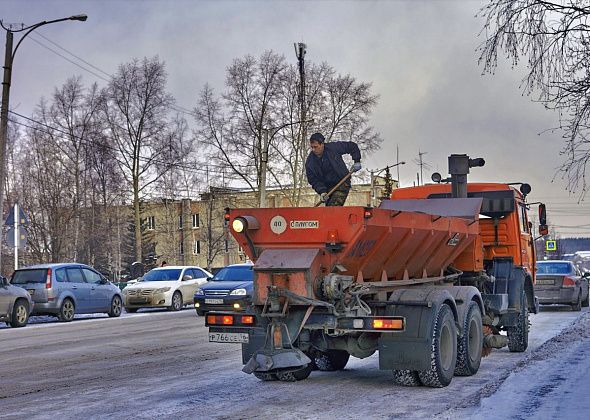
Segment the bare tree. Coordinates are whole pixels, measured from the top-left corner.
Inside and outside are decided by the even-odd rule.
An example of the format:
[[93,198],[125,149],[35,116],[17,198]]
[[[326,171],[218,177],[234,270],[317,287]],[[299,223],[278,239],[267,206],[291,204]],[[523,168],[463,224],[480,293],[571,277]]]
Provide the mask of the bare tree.
[[175,149],[174,136],[170,134],[168,127],[168,113],[174,99],[166,92],[166,74],[163,62],[155,57],[150,59],[146,58],[140,61],[136,59],[120,66],[117,73],[110,82],[107,91],[107,102],[103,109],[105,119],[108,125],[109,133],[117,149],[116,160],[127,183],[131,187],[133,198],[135,241],[135,261],[142,261],[142,243],[140,201],[149,188],[153,184],[172,167],[172,161],[163,157],[170,157]]
[[[198,125],[197,138],[213,150],[208,160],[220,167],[226,167],[253,191],[260,191],[261,165],[264,143],[264,129],[269,129],[268,158],[268,173],[275,186],[290,186],[291,194],[287,197],[293,205],[298,205],[301,187],[306,186],[304,164],[308,151],[307,139],[301,139],[301,116],[298,102],[298,74],[295,65],[287,65],[284,57],[270,51],[264,53],[258,60],[250,56],[235,60],[228,70],[226,81],[227,91],[218,99],[208,84],[202,90],[195,112]],[[382,138],[368,125],[368,118],[378,99],[376,95],[371,94],[371,84],[359,83],[350,75],[340,76],[326,62],[307,69],[306,106],[308,111],[306,118],[314,119],[308,130],[323,131],[330,140],[356,140],[366,153],[378,148]]]
[[527,74],[524,80],[525,91],[529,95],[534,95],[546,106],[559,112],[565,145],[562,152],[566,159],[560,169],[567,178],[569,191],[580,192],[580,198],[584,197],[588,187],[586,176],[590,154],[589,124],[590,112],[590,74],[587,69],[590,61],[590,27],[588,21],[590,14],[590,6],[586,0],[551,1],[541,0],[491,0],[489,4],[481,9],[480,14],[486,18],[484,29],[487,38],[481,47],[480,61],[486,72],[493,72],[497,65],[498,52],[504,52],[515,67],[523,58],[527,64]]

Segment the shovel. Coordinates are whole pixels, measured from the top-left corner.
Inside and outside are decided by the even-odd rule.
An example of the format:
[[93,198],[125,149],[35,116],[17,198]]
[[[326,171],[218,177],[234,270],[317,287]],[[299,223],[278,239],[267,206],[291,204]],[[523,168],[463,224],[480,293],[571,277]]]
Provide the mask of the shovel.
[[[354,171],[350,171],[327,193],[328,197],[332,195],[332,193],[338,189],[348,178],[350,178],[353,172]],[[321,199],[320,201],[316,203],[314,207],[318,207],[322,203]]]

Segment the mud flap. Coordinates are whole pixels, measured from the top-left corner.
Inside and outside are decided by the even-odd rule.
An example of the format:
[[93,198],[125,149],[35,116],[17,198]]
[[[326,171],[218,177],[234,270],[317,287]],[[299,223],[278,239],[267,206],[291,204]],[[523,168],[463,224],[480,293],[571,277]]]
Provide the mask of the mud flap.
[[270,351],[266,350],[261,350],[257,351],[243,368],[242,371],[249,374],[256,372],[266,372],[281,369],[279,370],[292,369],[298,369],[304,367],[311,362],[311,359],[304,354],[301,350],[294,348],[290,349],[278,349]]
[[387,311],[387,315],[406,317],[406,330],[398,333],[383,333],[379,340],[379,369],[384,370],[426,370],[430,368],[432,340],[432,333],[438,309],[442,303],[448,303],[455,316],[457,311],[455,302],[448,290],[437,287],[426,287],[422,288],[405,289],[396,291],[391,295],[390,304]]

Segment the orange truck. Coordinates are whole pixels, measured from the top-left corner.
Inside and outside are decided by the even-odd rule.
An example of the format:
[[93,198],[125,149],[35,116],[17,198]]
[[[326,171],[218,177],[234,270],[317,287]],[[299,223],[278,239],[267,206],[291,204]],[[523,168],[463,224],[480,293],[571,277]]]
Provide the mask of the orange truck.
[[[210,341],[242,343],[243,371],[264,380],[298,381],[307,378],[314,369],[331,371],[344,369],[350,357],[366,358],[378,351],[380,369],[393,371],[393,383],[409,386],[445,387],[456,376],[471,376],[478,371],[482,359],[491,349],[506,346],[513,352],[523,352],[528,346],[528,314],[539,310],[534,293],[535,273],[535,254],[532,224],[528,221],[526,195],[532,190],[528,184],[521,184],[519,189],[507,183],[466,183],[470,168],[485,165],[484,159],[471,159],[466,155],[450,155],[448,179],[433,174],[434,184],[394,190],[390,199],[382,201],[379,207],[268,208],[227,209],[225,216],[232,234],[254,263],[254,290],[251,307],[245,312],[209,312],[206,317]],[[539,205],[540,234],[546,234],[545,206]]]

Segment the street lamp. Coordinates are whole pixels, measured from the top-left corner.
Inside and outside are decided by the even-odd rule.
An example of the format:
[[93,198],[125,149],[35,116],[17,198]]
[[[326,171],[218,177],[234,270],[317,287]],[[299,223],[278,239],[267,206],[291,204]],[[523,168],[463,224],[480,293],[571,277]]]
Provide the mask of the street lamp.
[[[49,21],[44,21],[16,30],[6,27],[1,20],[0,25],[6,32],[6,43],[2,93],[2,98],[0,116],[0,217],[0,227],[3,226],[4,185],[4,181],[6,174],[5,161],[8,124],[8,119],[9,97],[11,80],[12,66],[15,54],[24,38],[35,29],[45,25],[69,20],[80,21],[87,21],[87,15],[82,14]],[[13,34],[26,31],[20,39],[13,51]],[[2,249],[0,238],[0,272],[2,267],[1,261]]]
[[[385,179],[385,197],[390,197],[392,190],[392,182],[390,173],[390,169],[395,167],[399,167],[399,165],[403,165],[407,162],[401,161],[395,164],[387,166],[384,168],[378,170],[374,170],[370,171],[371,181],[371,204],[374,205],[375,193],[375,177],[381,173],[385,171],[386,172]],[[399,175],[398,177],[398,187],[399,185]]]

